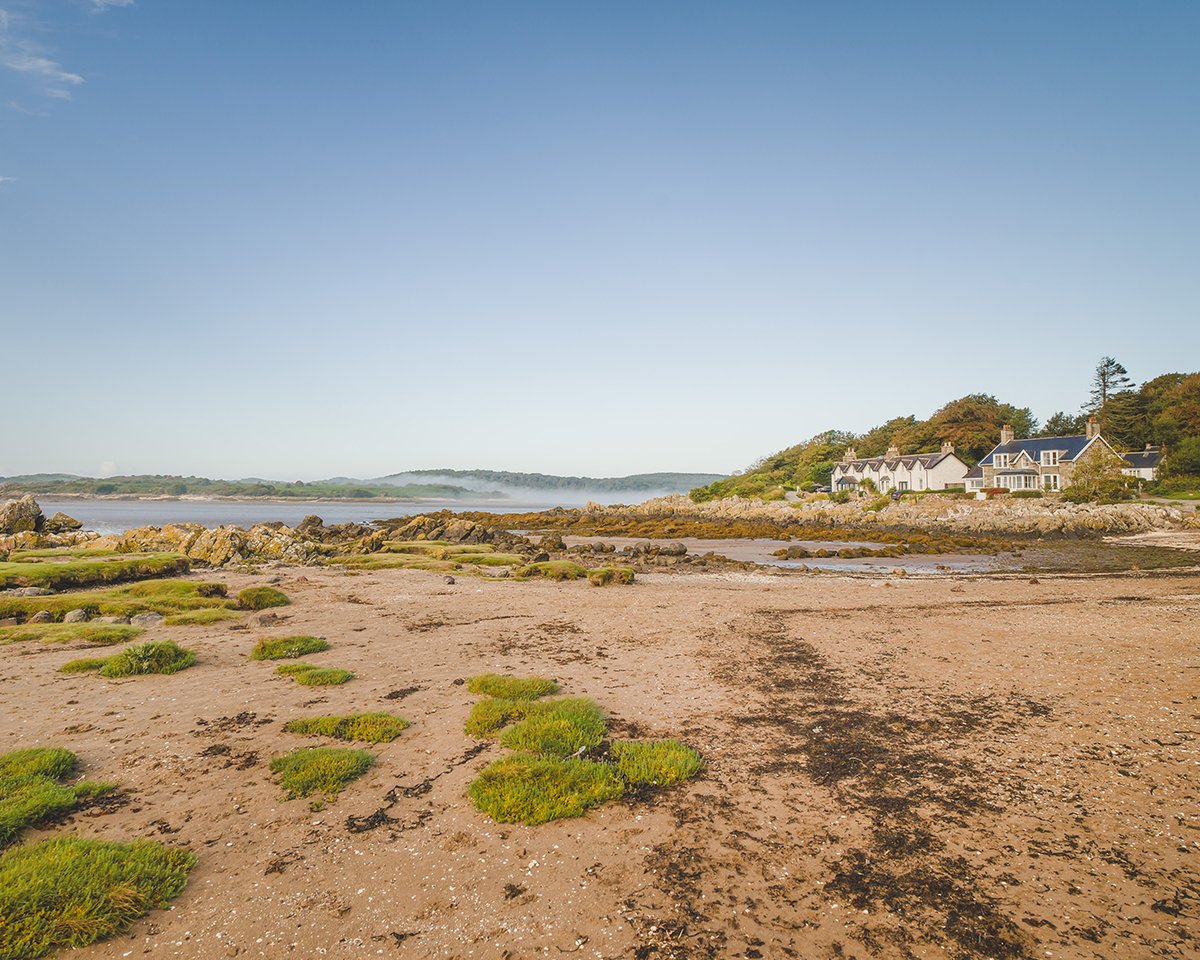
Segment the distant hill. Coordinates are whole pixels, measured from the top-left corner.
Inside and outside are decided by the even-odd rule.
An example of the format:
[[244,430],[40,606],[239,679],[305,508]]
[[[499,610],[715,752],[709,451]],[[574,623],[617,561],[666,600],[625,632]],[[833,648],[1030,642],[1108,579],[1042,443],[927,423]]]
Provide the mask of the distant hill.
[[133,497],[216,496],[296,499],[338,498],[364,500],[379,498],[454,499],[480,496],[480,492],[466,487],[440,483],[382,484],[348,479],[344,481],[284,482],[252,478],[233,481],[191,476],[163,475],[136,475],[95,478],[61,474],[35,474],[0,478],[0,498],[23,494],[52,495],[129,496]]
[[694,487],[708,484],[721,479],[721,474],[661,472],[602,478],[581,476],[567,476],[487,470],[425,469],[402,472],[366,481],[373,484],[444,483],[462,486],[472,490],[497,489],[510,493],[521,491],[611,494],[634,493],[648,496],[685,492]]

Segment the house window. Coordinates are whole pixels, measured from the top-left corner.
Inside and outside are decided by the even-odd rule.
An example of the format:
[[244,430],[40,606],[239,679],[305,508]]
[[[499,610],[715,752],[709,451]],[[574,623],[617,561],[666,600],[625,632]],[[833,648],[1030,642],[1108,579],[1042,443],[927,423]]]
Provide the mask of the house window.
[[898,485],[899,490],[904,491],[909,489],[909,483],[906,481],[900,481]]
[[1060,451],[1056,450],[1041,451],[1041,465],[1046,466],[1057,466],[1059,462]]
[[994,457],[994,466],[998,469],[1008,468],[1010,465],[1011,454],[996,454]]
[[1044,474],[1042,478],[1044,490],[1056,490],[1060,489],[1060,475],[1056,473],[1052,473],[1050,474]]

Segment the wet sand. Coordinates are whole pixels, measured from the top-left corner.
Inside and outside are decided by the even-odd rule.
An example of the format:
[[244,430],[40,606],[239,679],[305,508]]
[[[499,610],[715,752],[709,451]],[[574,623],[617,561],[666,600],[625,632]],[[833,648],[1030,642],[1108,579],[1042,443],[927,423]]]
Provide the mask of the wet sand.
[[[79,813],[58,830],[112,839],[147,836],[192,848],[200,864],[171,911],[156,911],[124,937],[59,956],[109,960],[122,957],[722,957],[1121,958],[1197,956],[1200,932],[1200,575],[1020,579],[859,579],[751,574],[648,576],[632,587],[492,582],[389,569],[355,577],[294,567],[278,573],[294,603],[270,624],[151,629],[147,637],[172,637],[198,651],[198,665],[174,676],[113,680],[55,673],[77,650],[24,643],[0,647],[4,697],[0,737],[4,749],[61,744],[81,755],[86,776],[120,781],[126,802]],[[616,735],[680,736],[706,754],[702,778],[646,799],[609,805],[584,818],[531,828],[493,823],[474,810],[464,792],[474,774],[502,750],[478,747],[461,730],[473,698],[457,680],[486,670],[553,674],[567,693],[590,695],[611,712]],[[313,741],[280,732],[295,715],[392,709],[414,723],[395,742],[373,748],[379,763],[321,812],[282,798],[266,767],[271,756]],[[355,670],[357,677],[339,688],[304,688],[245,656],[260,635],[323,634],[334,648],[306,660]],[[234,590],[266,578],[216,572]]]

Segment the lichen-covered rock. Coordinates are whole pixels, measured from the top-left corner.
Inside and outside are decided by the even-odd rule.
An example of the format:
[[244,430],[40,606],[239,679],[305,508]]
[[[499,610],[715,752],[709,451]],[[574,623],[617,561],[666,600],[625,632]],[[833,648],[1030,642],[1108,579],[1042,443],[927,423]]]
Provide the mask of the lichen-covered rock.
[[95,541],[97,546],[107,546],[123,552],[178,552],[197,562],[219,567],[231,564],[252,564],[275,561],[303,564],[334,554],[335,548],[313,540],[280,523],[257,524],[248,529],[232,526],[209,528],[190,523],[138,528]]
[[69,623],[84,622],[89,619],[87,611],[83,609],[79,608],[67,612],[63,618],[63,623]]
[[82,523],[74,518],[60,511],[51,516],[44,524],[43,531],[47,533],[65,533],[75,531],[82,528]]
[[45,524],[45,518],[39,505],[31,495],[25,495],[23,498],[6,501],[0,508],[0,533],[15,534],[26,532],[40,532]]

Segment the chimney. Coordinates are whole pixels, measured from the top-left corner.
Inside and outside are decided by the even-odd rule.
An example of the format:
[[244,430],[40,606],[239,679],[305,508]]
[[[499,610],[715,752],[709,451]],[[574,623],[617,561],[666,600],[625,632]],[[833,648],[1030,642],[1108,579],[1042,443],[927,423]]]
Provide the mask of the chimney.
[[954,453],[955,449],[953,443],[948,441],[944,441],[941,446],[941,454],[950,454]]
[[887,450],[886,455],[887,459],[896,459],[900,457],[900,452],[897,446],[893,444]]
[[1087,424],[1086,435],[1089,441],[1093,439],[1099,435],[1100,431],[1097,419],[1093,416],[1088,418]]
[[843,462],[850,462],[857,459],[856,450],[852,447],[847,447],[847,448],[843,457]]
[[1012,426],[1009,424],[1004,424],[1001,431],[1000,442],[1002,444],[1008,444],[1014,442],[1015,436]]

